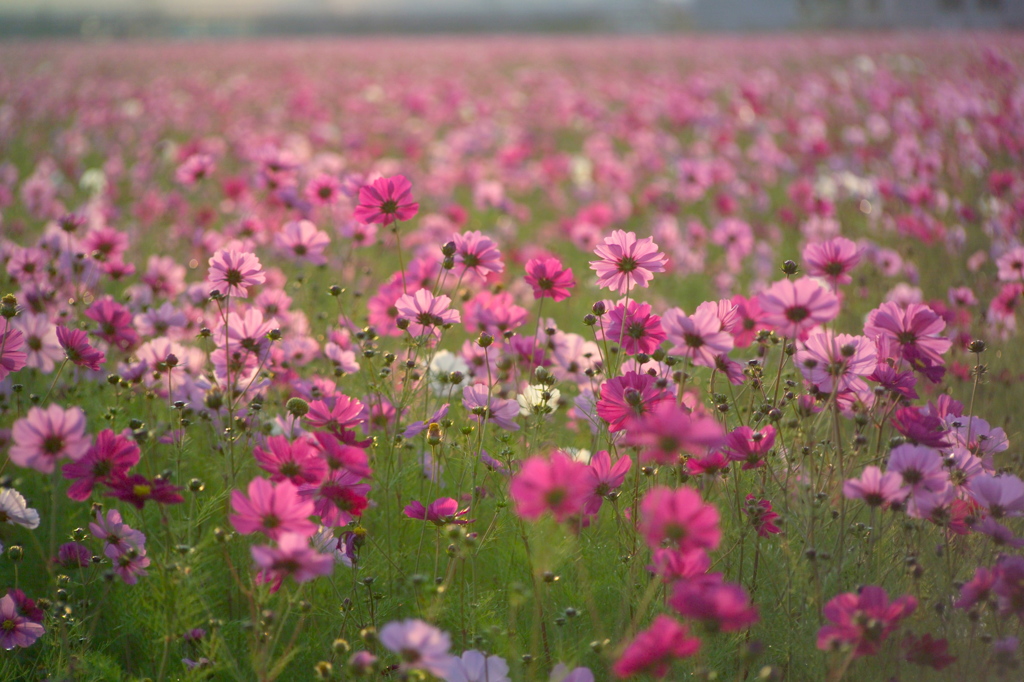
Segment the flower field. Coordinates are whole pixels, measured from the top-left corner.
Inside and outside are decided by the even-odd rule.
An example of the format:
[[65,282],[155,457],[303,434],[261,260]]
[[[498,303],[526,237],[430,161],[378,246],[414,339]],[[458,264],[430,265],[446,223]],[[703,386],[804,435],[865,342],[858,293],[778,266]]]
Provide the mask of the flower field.
[[1017,310],[1024,297],[1024,38],[1010,33],[618,38],[500,37],[138,44],[9,43],[0,52],[0,680],[443,680],[451,682],[650,680],[1020,680],[1024,607],[1024,479],[1018,409],[1024,397]]

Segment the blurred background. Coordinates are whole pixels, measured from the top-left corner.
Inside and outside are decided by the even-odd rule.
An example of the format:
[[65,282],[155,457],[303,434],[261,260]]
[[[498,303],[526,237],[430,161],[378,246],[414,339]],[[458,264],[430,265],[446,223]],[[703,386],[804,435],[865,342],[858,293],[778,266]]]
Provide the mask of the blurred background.
[[0,0],[0,38],[75,36],[89,38],[172,37],[393,33],[547,32],[636,33],[684,31],[774,31],[808,29],[1024,29],[1024,0]]

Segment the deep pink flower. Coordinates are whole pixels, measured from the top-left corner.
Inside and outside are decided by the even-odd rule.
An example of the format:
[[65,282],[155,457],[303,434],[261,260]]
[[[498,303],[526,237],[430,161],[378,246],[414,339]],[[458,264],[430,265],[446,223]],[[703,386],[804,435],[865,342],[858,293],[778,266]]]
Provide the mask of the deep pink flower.
[[594,249],[600,260],[590,262],[590,268],[598,273],[598,287],[606,287],[622,295],[628,294],[634,284],[640,287],[648,287],[654,273],[663,272],[667,263],[667,257],[661,253],[651,237],[638,240],[635,233],[616,230]]
[[691,413],[680,407],[673,400],[664,400],[640,418],[636,428],[628,432],[626,441],[629,445],[641,448],[641,461],[646,462],[654,461],[663,464],[676,464],[680,454],[704,455],[708,449],[721,446],[725,441],[725,435],[719,422],[708,415],[697,412]]
[[22,350],[25,340],[24,332],[14,329],[6,328],[0,336],[0,380],[4,379],[9,373],[19,371],[27,365],[27,353]]
[[738,318],[738,325],[730,332],[734,337],[734,345],[738,348],[748,347],[753,341],[759,329],[768,328],[762,321],[763,314],[758,303],[757,297],[747,298],[737,294],[730,300],[736,307],[736,314]]
[[120,434],[116,434],[108,428],[98,434],[95,442],[87,451],[84,457],[62,466],[62,473],[65,479],[75,481],[66,492],[71,500],[82,501],[88,499],[95,485],[104,484],[127,475],[129,470],[140,460],[140,451],[136,443],[128,438],[130,432],[126,429]]
[[18,466],[32,468],[43,473],[52,473],[57,459],[66,457],[74,461],[84,457],[90,447],[90,439],[85,430],[85,415],[81,408],[73,407],[66,410],[55,403],[46,408],[32,407],[24,418],[17,420],[12,427],[11,435],[13,443],[9,451],[10,461]]
[[247,297],[249,288],[262,284],[267,280],[259,259],[254,253],[232,249],[220,249],[208,260],[209,268],[208,283],[222,295],[243,298]]
[[139,335],[133,324],[133,315],[127,308],[109,296],[104,296],[93,302],[85,312],[85,316],[95,321],[100,326],[92,333],[123,351],[127,351],[135,347],[139,341]]
[[517,513],[523,518],[534,520],[549,512],[560,522],[581,513],[591,491],[587,466],[574,460],[560,451],[556,451],[548,458],[534,456],[525,461],[520,471],[511,481],[510,492],[515,504]]
[[364,405],[358,400],[340,393],[320,399],[309,402],[309,410],[304,418],[310,427],[327,429],[335,433],[345,432],[364,422]]
[[744,463],[742,468],[746,470],[758,468],[765,465],[764,458],[774,445],[777,430],[769,424],[757,432],[746,426],[739,426],[726,436],[726,450],[730,460]]
[[719,514],[715,506],[704,504],[697,490],[685,487],[676,489],[659,486],[650,490],[641,501],[639,530],[650,547],[656,549],[666,543],[684,553],[697,549],[713,549],[718,546],[722,534],[719,525]]
[[535,300],[547,297],[557,302],[570,297],[570,289],[574,288],[576,284],[571,268],[564,268],[561,262],[556,258],[548,257],[546,258],[535,258],[528,261],[525,267],[525,281],[531,286]]
[[721,573],[715,573],[677,582],[668,603],[684,616],[700,621],[705,627],[712,631],[732,632],[744,629],[756,622],[759,617],[756,609],[750,602],[749,596],[741,585],[724,582]]
[[843,494],[848,499],[862,499],[869,507],[887,506],[895,502],[902,502],[910,494],[910,488],[903,485],[903,477],[897,472],[891,471],[883,474],[877,466],[866,466],[859,479],[847,479],[843,485]]
[[58,340],[68,359],[75,364],[96,371],[100,370],[102,364],[106,359],[104,353],[90,346],[86,332],[76,329],[71,329],[59,324],[56,331]]
[[375,223],[387,225],[394,222],[407,220],[415,216],[419,209],[419,204],[411,200],[411,184],[402,174],[387,178],[379,178],[370,185],[364,185],[359,192],[359,203],[353,213],[353,217],[363,223]]
[[853,241],[842,237],[835,237],[824,242],[807,244],[803,252],[803,259],[807,266],[807,271],[809,275],[826,279],[832,284],[833,290],[837,289],[839,284],[849,284],[852,280],[848,273],[860,262],[862,252]]
[[0,646],[6,650],[10,650],[16,647],[27,647],[33,644],[45,631],[42,625],[20,613],[13,597],[9,591],[0,600]]
[[454,240],[456,251],[454,256],[456,264],[460,265],[461,269],[456,275],[471,272],[482,279],[486,279],[489,274],[499,274],[504,271],[504,264],[501,259],[501,255],[495,242],[478,231],[473,231],[455,235]]
[[716,357],[727,353],[733,348],[734,338],[723,329],[716,302],[707,302],[700,305],[692,316],[687,316],[679,307],[667,310],[663,319],[663,325],[669,341],[673,345],[669,352],[677,356],[689,358],[694,364],[714,368],[716,363]]
[[623,678],[646,673],[660,679],[666,675],[671,664],[674,660],[691,656],[699,650],[701,642],[698,638],[690,636],[688,628],[667,615],[662,614],[656,617],[648,629],[638,634],[626,648],[614,665],[612,669],[617,676]]
[[767,537],[772,534],[777,534],[781,532],[780,528],[774,524],[774,521],[779,518],[779,514],[774,512],[770,501],[766,499],[758,499],[752,494],[748,494],[746,498],[746,503],[743,510],[745,514],[749,517],[751,525],[754,527],[758,535],[762,537]]
[[311,222],[307,220],[299,220],[286,223],[280,232],[275,235],[275,246],[279,249],[294,256],[297,260],[303,261],[316,265],[325,265],[327,260],[323,253],[331,240],[325,231],[320,230]]
[[302,485],[299,490],[301,497],[314,500],[314,514],[320,516],[322,526],[339,527],[347,525],[356,517],[361,516],[368,505],[366,495],[372,486],[360,482],[361,477],[345,469],[340,468],[330,471],[318,485]]
[[629,470],[632,465],[632,459],[627,455],[620,457],[616,463],[612,466],[610,454],[605,450],[601,450],[591,457],[587,470],[591,491],[584,504],[584,513],[592,515],[598,512],[606,495],[616,490],[622,485]]
[[344,469],[362,478],[368,478],[373,474],[369,465],[366,450],[340,441],[333,433],[314,433],[319,449],[319,455],[331,470]]
[[924,412],[920,407],[900,407],[892,418],[892,423],[899,433],[915,444],[938,449],[950,447],[949,430],[945,422],[935,415]]
[[403,513],[410,518],[429,521],[438,526],[442,526],[450,524],[464,525],[470,522],[462,517],[468,513],[468,508],[460,510],[458,502],[452,498],[439,498],[426,507],[420,502],[415,500],[404,508]]
[[631,427],[642,419],[644,415],[654,411],[661,402],[671,400],[672,396],[663,388],[658,387],[656,378],[629,370],[621,376],[610,379],[602,384],[597,409],[598,416],[609,424],[609,431],[613,433]]
[[112,490],[105,495],[128,502],[141,510],[147,500],[152,500],[160,504],[175,504],[182,503],[185,499],[179,494],[180,488],[161,478],[157,478],[150,480],[139,474],[135,474],[114,480],[109,484]]
[[827,650],[839,644],[855,645],[855,656],[876,654],[882,643],[898,624],[915,610],[918,601],[912,596],[906,595],[890,603],[888,596],[881,587],[868,585],[858,593],[846,593],[836,596],[826,604],[823,610],[824,616],[834,624],[824,626],[819,630],[817,643],[818,649]]
[[308,536],[298,533],[285,533],[279,537],[277,547],[259,545],[251,547],[251,553],[255,563],[261,570],[261,578],[267,582],[273,582],[275,590],[279,587],[284,578],[290,576],[299,584],[323,575],[328,575],[333,571],[334,559],[330,554],[321,554],[310,547]]
[[662,328],[660,316],[652,314],[650,304],[630,300],[627,305],[618,305],[610,311],[608,325],[604,332],[605,340],[615,343],[621,342],[621,348],[626,354],[653,353],[667,336]]
[[231,505],[235,513],[230,515],[229,520],[237,532],[244,535],[259,531],[263,533],[273,540],[278,540],[284,533],[294,533],[309,536],[316,532],[317,525],[308,519],[313,513],[314,505],[312,501],[301,499],[295,486],[288,480],[275,484],[263,478],[253,478],[248,487],[248,497],[238,490],[233,490],[231,494]]
[[824,324],[832,320],[838,315],[840,309],[839,298],[809,277],[803,277],[794,281],[786,279],[778,281],[758,296],[758,303],[763,313],[762,320],[786,338],[804,338],[813,327]]
[[728,469],[731,462],[725,454],[719,451],[714,451],[703,457],[686,459],[686,468],[688,473],[693,476],[703,475],[714,476]]
[[909,361],[920,360],[927,366],[943,364],[942,354],[949,350],[952,344],[950,340],[939,335],[946,326],[945,320],[926,305],[913,303],[904,308],[894,302],[887,302],[869,313],[864,331],[869,338],[882,337],[894,344],[898,357]]
[[461,319],[459,311],[450,308],[451,300],[447,295],[436,296],[426,289],[420,289],[413,294],[405,294],[398,298],[395,305],[399,314],[409,322],[408,331],[414,337],[423,336],[429,334],[439,338],[441,334],[441,329],[443,325],[460,323]]

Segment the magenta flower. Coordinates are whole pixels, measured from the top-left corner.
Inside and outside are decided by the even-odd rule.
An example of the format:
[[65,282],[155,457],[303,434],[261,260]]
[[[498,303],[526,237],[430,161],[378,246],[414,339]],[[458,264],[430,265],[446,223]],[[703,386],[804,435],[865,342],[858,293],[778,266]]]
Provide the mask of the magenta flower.
[[248,486],[248,498],[238,490],[233,490],[231,496],[231,507],[236,512],[228,517],[237,532],[244,535],[259,531],[276,541],[285,533],[294,533],[308,537],[316,532],[317,525],[307,518],[313,514],[314,505],[312,501],[301,499],[295,486],[289,481],[283,481],[275,485],[266,479],[254,478]]
[[109,296],[104,296],[93,302],[85,312],[85,316],[95,321],[100,326],[92,333],[123,351],[131,350],[139,341],[139,335],[133,324],[133,315],[127,308]]
[[6,650],[10,650],[16,647],[29,647],[46,632],[41,624],[20,613],[10,591],[0,599],[0,646]]
[[657,380],[649,375],[630,371],[621,376],[610,379],[602,384],[599,399],[596,406],[598,416],[609,424],[609,431],[613,433],[633,426],[641,421],[644,416],[654,411],[660,403],[672,399],[671,394],[657,385]]
[[627,435],[627,444],[641,448],[641,461],[648,462],[652,461],[670,465],[677,463],[680,454],[704,455],[709,448],[719,447],[725,443],[725,436],[722,427],[718,421],[704,414],[688,412],[671,400],[664,400],[640,419],[635,429],[631,429]]
[[716,357],[727,353],[733,348],[734,342],[732,335],[722,329],[721,321],[718,315],[717,304],[709,301],[700,305],[692,316],[687,316],[679,307],[667,310],[663,319],[663,323],[669,342],[673,344],[669,352],[677,356],[689,358],[694,364],[712,368],[716,366]]
[[892,423],[899,433],[915,444],[938,449],[943,449],[950,446],[949,431],[945,422],[936,415],[927,413],[917,407],[900,407],[892,419]]
[[762,320],[786,338],[805,338],[808,332],[816,326],[824,324],[832,320],[838,315],[840,309],[839,298],[809,277],[803,277],[794,281],[782,280],[776,282],[758,296],[758,303],[763,313]]
[[860,262],[862,252],[853,241],[842,237],[835,237],[824,242],[807,244],[803,252],[803,259],[807,266],[807,271],[809,275],[826,279],[832,284],[833,291],[837,289],[839,284],[848,284],[852,282],[849,272]]
[[664,677],[673,661],[691,656],[699,650],[701,642],[698,638],[690,636],[688,628],[667,615],[657,615],[648,629],[638,634],[626,648],[614,665],[612,669],[617,676],[623,678],[639,674],[648,674],[658,678]]
[[364,422],[364,405],[358,400],[339,393],[320,400],[315,400],[309,403],[309,410],[304,418],[310,427],[326,429],[334,433],[343,433]]
[[66,410],[55,403],[46,408],[32,407],[24,418],[17,420],[12,427],[11,435],[13,443],[9,451],[10,461],[20,467],[32,468],[43,473],[52,473],[57,459],[65,457],[72,460],[78,460],[85,456],[90,446],[90,439],[85,430],[85,415],[81,408],[73,407]]
[[4,379],[10,373],[19,371],[27,365],[27,354],[22,349],[25,342],[25,337],[22,331],[8,328],[0,336],[0,380]]
[[726,438],[727,445],[726,450],[730,460],[744,463],[742,468],[746,470],[758,468],[765,465],[764,458],[774,445],[776,434],[775,427],[768,425],[759,431],[755,431],[749,427],[743,426],[738,427],[728,434]]
[[715,476],[729,468],[730,461],[724,453],[718,451],[714,451],[703,457],[691,457],[686,460],[686,468],[688,473],[692,476],[704,475],[711,476]]
[[275,591],[284,579],[290,576],[299,584],[323,575],[328,575],[333,571],[334,561],[332,555],[319,553],[309,546],[309,536],[299,533],[285,533],[279,537],[277,547],[259,545],[251,547],[251,553],[255,563],[261,570],[261,578],[267,582],[273,582]]
[[423,670],[443,679],[452,662],[452,656],[448,653],[450,646],[450,639],[448,634],[421,620],[415,619],[400,621],[394,621],[387,624],[380,631],[379,638],[384,647],[400,656],[401,660],[400,666],[401,670]]
[[504,271],[504,264],[501,259],[501,255],[495,242],[478,231],[474,231],[454,235],[456,250],[454,258],[456,263],[462,266],[461,274],[471,272],[482,279],[486,279],[489,274],[498,274]]
[[415,216],[419,209],[419,204],[413,201],[411,195],[411,183],[401,174],[387,178],[381,177],[370,185],[364,185],[359,191],[359,203],[353,213],[353,217],[360,222],[388,225],[394,222],[407,220]]
[[116,434],[108,428],[98,434],[95,442],[81,459],[62,466],[62,473],[65,479],[75,481],[66,492],[71,500],[82,501],[87,500],[96,484],[105,484],[127,475],[130,469],[140,461],[140,451],[136,443],[128,438],[130,432],[126,429],[120,434]]
[[570,296],[570,289],[574,288],[576,284],[571,268],[564,268],[560,260],[552,257],[545,258],[535,258],[528,261],[525,267],[526,274],[525,281],[532,287],[534,299],[551,298],[556,302],[566,299]]
[[341,468],[330,471],[318,485],[302,485],[298,493],[303,497],[314,501],[313,513],[319,516],[323,525],[333,527],[340,527],[348,524],[356,517],[360,517],[368,505],[367,494],[372,486],[360,482],[361,477]]
[[919,360],[927,366],[943,364],[942,354],[949,350],[952,344],[950,340],[939,335],[946,326],[945,320],[926,305],[913,303],[904,308],[894,302],[887,302],[869,313],[864,330],[868,338],[883,337],[896,346],[897,357],[910,361]]
[[606,287],[622,295],[628,294],[634,284],[640,287],[648,287],[654,273],[663,272],[667,263],[667,257],[661,253],[651,237],[638,240],[635,233],[616,230],[594,249],[600,260],[590,262],[591,269],[598,273],[598,287]]
[[95,520],[89,523],[90,530],[95,538],[106,543],[104,551],[107,556],[123,554],[131,548],[140,549],[144,548],[146,537],[142,532],[131,528],[123,522],[120,512],[115,509],[108,509],[105,518],[100,510],[96,512]]
[[746,495],[746,503],[743,509],[744,513],[749,517],[750,522],[760,537],[767,537],[772,534],[777,534],[781,532],[780,528],[773,523],[781,516],[774,511],[770,500],[757,498],[752,494]]
[[697,549],[713,549],[718,546],[722,534],[719,525],[719,514],[713,505],[704,504],[697,490],[685,487],[676,489],[659,486],[650,490],[641,501],[639,530],[650,547],[656,549],[666,543],[684,553]]
[[919,638],[909,632],[900,643],[905,652],[903,660],[921,666],[941,670],[955,662],[957,658],[948,654],[948,642],[946,638],[934,639],[931,634],[926,634]]
[[748,594],[741,585],[724,582],[720,572],[677,582],[668,603],[682,615],[701,622],[710,631],[732,632],[744,629],[756,622],[759,618],[756,608],[752,606]]
[[978,567],[971,580],[965,583],[960,589],[960,599],[954,603],[955,608],[968,609],[988,599],[996,579],[996,572],[984,567]]
[[325,231],[320,230],[311,222],[307,220],[299,220],[286,223],[280,232],[275,235],[275,247],[293,255],[295,259],[315,265],[325,265],[328,259],[322,254],[331,240]]
[[549,512],[560,522],[581,513],[591,491],[587,466],[574,460],[560,451],[556,451],[548,458],[534,456],[525,461],[520,471],[511,481],[510,492],[515,504],[517,513],[524,518],[534,521]]
[[449,324],[455,324],[461,321],[460,313],[456,310],[450,309],[451,299],[445,295],[436,296],[426,289],[420,289],[413,294],[405,294],[398,298],[395,305],[399,314],[409,322],[408,331],[414,337],[431,334],[438,339],[441,334],[441,326]]
[[230,249],[219,249],[208,261],[209,267],[208,283],[222,295],[243,298],[247,297],[249,288],[262,284],[267,280],[260,261],[254,253]]
[[100,370],[102,364],[106,359],[104,353],[96,349],[89,344],[86,332],[76,329],[71,329],[59,324],[56,331],[58,340],[68,359],[75,364],[96,371]]
[[856,656],[876,654],[882,643],[901,621],[910,615],[916,609],[917,601],[913,596],[906,595],[890,603],[888,596],[882,587],[868,585],[858,593],[846,593],[836,596],[826,604],[823,610],[824,616],[834,624],[822,627],[818,632],[817,647],[825,651],[839,644],[848,644],[854,646]]
[[604,449],[592,455],[587,471],[591,491],[584,504],[584,511],[587,515],[597,514],[606,495],[615,491],[622,485],[629,470],[632,465],[632,460],[627,454],[622,457],[612,466],[610,454]]
[[111,489],[106,495],[129,503],[141,510],[146,501],[152,500],[160,504],[178,504],[184,501],[183,497],[179,494],[180,488],[161,478],[157,478],[150,480],[139,474],[135,474],[114,480],[110,485]]
[[331,470],[344,469],[361,478],[368,478],[373,474],[369,466],[367,454],[363,448],[350,445],[339,440],[333,433],[314,433],[319,451],[319,456]]
[[610,321],[604,333],[605,339],[614,343],[621,343],[622,350],[629,355],[640,353],[652,354],[667,336],[660,323],[661,317],[651,313],[651,305],[631,299],[626,306],[621,304],[612,309],[609,314]]
[[403,513],[410,518],[428,521],[438,526],[442,526],[450,524],[464,525],[470,522],[462,517],[468,513],[468,508],[460,510],[458,502],[452,498],[439,498],[426,507],[420,502],[415,500],[404,508]]
[[886,506],[905,500],[911,488],[904,486],[902,477],[898,472],[892,471],[883,474],[877,466],[866,466],[859,479],[847,479],[843,485],[843,494],[848,499],[863,499],[866,504],[871,507]]

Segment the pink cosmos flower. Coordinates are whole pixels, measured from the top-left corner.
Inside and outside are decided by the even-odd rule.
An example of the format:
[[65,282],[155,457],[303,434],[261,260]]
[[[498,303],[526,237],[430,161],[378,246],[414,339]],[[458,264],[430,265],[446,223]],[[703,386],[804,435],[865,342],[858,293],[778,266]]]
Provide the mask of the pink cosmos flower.
[[405,221],[415,216],[419,209],[419,204],[412,201],[410,181],[400,174],[389,178],[379,178],[370,185],[364,185],[359,191],[359,203],[353,213],[353,217],[363,223],[375,223],[387,225],[397,221]]
[[501,255],[495,242],[478,231],[473,231],[454,235],[454,241],[456,248],[454,259],[462,268],[458,274],[471,272],[482,279],[486,279],[489,274],[498,274],[504,271],[504,264],[501,259]]
[[46,313],[32,314],[23,313],[14,318],[12,326],[24,334],[24,344],[23,349],[26,356],[26,366],[35,368],[46,374],[52,372],[56,365],[63,357],[63,352],[57,338],[55,325],[51,324],[49,317]]
[[175,180],[179,183],[187,186],[192,185],[211,174],[215,168],[213,157],[208,154],[203,153],[191,154],[176,170],[175,175]]
[[887,472],[898,473],[914,495],[926,492],[936,492],[945,488],[949,481],[949,475],[943,464],[943,458],[940,452],[929,447],[910,444],[904,444],[892,449],[887,464]]
[[551,298],[556,302],[566,299],[570,296],[570,289],[574,288],[576,284],[571,268],[564,268],[560,260],[552,257],[545,258],[535,258],[528,261],[525,267],[526,274],[525,281],[532,287],[534,299]]
[[855,645],[855,656],[876,654],[882,643],[901,621],[910,615],[916,609],[917,601],[913,596],[906,595],[890,603],[888,596],[881,587],[868,585],[858,593],[846,593],[836,596],[826,604],[823,610],[824,616],[834,624],[822,627],[818,632],[817,647],[822,650],[827,650],[839,644]]
[[311,222],[307,220],[300,220],[287,222],[275,236],[275,247],[294,256],[296,260],[304,261],[314,265],[325,265],[328,259],[322,254],[331,240],[325,231],[320,230]]
[[112,545],[106,545],[106,556],[112,560],[114,572],[128,585],[136,585],[138,578],[148,575],[146,569],[151,563],[144,549],[132,547],[123,552],[115,554]]
[[290,576],[299,584],[323,575],[328,575],[333,571],[334,559],[330,554],[321,554],[309,546],[309,536],[299,533],[283,533],[278,540],[277,547],[259,545],[251,547],[251,553],[255,563],[261,570],[261,576],[264,581],[273,582],[275,590],[279,587],[284,578]]
[[152,500],[160,504],[176,504],[181,503],[185,500],[178,492],[182,489],[161,478],[157,478],[150,480],[139,474],[135,474],[116,479],[110,483],[111,491],[105,494],[129,503],[141,510],[146,501]]
[[66,410],[55,403],[46,408],[32,407],[27,415],[14,423],[11,433],[13,444],[9,451],[10,461],[18,466],[32,468],[43,473],[52,473],[57,459],[66,457],[74,461],[84,457],[90,447],[90,439],[85,430],[85,415],[81,408],[73,407]]
[[519,473],[511,481],[510,492],[515,504],[517,513],[524,518],[534,521],[549,511],[559,523],[581,513],[591,491],[587,466],[559,451],[555,451],[549,458],[535,456],[527,459]]
[[780,528],[773,523],[781,516],[774,511],[771,502],[766,499],[759,499],[750,493],[746,497],[746,503],[743,509],[744,513],[749,517],[750,522],[760,537],[767,537],[772,534],[777,534],[781,532]]
[[341,195],[341,183],[336,177],[324,173],[320,173],[314,177],[306,184],[305,195],[308,200],[315,205],[326,206],[335,203]]
[[726,450],[730,460],[744,463],[742,468],[746,470],[758,468],[765,465],[764,458],[774,445],[777,430],[769,424],[757,432],[746,426],[739,426],[726,436],[727,445]]
[[6,650],[10,650],[16,647],[29,647],[46,632],[42,625],[21,614],[10,591],[0,599],[0,646]]
[[673,400],[664,400],[641,418],[636,428],[629,431],[626,442],[630,445],[641,448],[641,461],[646,462],[654,461],[659,463],[671,465],[677,463],[680,454],[704,455],[709,448],[720,447],[724,442],[724,433],[722,427],[718,421],[702,413],[691,413],[680,407]]
[[632,465],[632,459],[627,455],[620,457],[616,463],[612,466],[610,454],[605,450],[601,450],[593,455],[587,468],[590,490],[590,494],[587,498],[584,505],[584,512],[589,515],[597,514],[606,495],[616,490],[622,485],[629,470]]
[[651,305],[634,300],[630,300],[627,305],[618,305],[609,312],[610,321],[604,333],[605,339],[613,343],[621,343],[622,350],[626,353],[632,355],[639,353],[653,353],[666,338],[666,334],[660,323],[661,317],[651,313]]
[[366,421],[363,415],[365,409],[364,405],[358,400],[340,393],[320,399],[309,402],[309,410],[304,418],[310,427],[327,429],[335,433],[343,433]]
[[365,449],[344,443],[335,434],[322,432],[313,434],[319,449],[319,455],[331,470],[344,469],[362,478],[369,478],[372,474]]
[[788,338],[804,338],[813,327],[824,324],[832,320],[838,315],[840,309],[839,298],[809,277],[803,277],[794,281],[786,279],[776,282],[758,296],[758,303],[763,313],[763,321],[772,327],[780,334]]
[[21,330],[6,328],[0,336],[0,380],[4,379],[10,373],[19,371],[27,365],[27,354],[22,349],[26,338]]
[[824,242],[807,244],[803,252],[803,259],[807,266],[807,271],[809,275],[826,279],[831,283],[833,290],[837,289],[839,284],[848,284],[852,282],[849,272],[860,262],[862,252],[853,241],[842,237],[835,237]]
[[691,488],[672,489],[664,486],[659,486],[650,490],[644,497],[640,506],[640,519],[639,530],[649,546],[656,549],[662,547],[664,542],[684,553],[697,549],[713,549],[718,546],[722,534],[719,525],[719,515],[714,506],[704,504],[699,493]]
[[75,481],[66,492],[71,500],[82,501],[88,499],[95,485],[108,483],[124,476],[140,460],[140,451],[136,443],[128,438],[130,432],[126,429],[120,434],[115,434],[111,429],[105,429],[98,434],[95,442],[81,459],[62,466],[62,473],[65,479]]
[[711,631],[733,632],[747,628],[758,620],[759,616],[755,607],[751,605],[749,596],[742,586],[724,581],[721,573],[715,573],[679,581],[675,585],[668,603],[681,614],[698,621]]
[[796,364],[807,381],[817,388],[819,392],[829,395],[834,391],[842,393],[846,391],[863,392],[867,391],[867,385],[861,377],[873,373],[877,366],[876,345],[866,337],[843,334],[834,335],[830,332],[819,332],[810,335],[801,345],[795,356]]
[[96,349],[89,344],[86,332],[76,329],[70,329],[58,324],[56,333],[57,338],[67,357],[71,362],[79,366],[85,367],[97,372],[106,359],[104,353]]
[[96,512],[95,521],[89,522],[89,527],[94,537],[106,543],[104,552],[109,556],[113,554],[120,555],[132,548],[140,549],[145,546],[146,536],[140,531],[130,528],[122,519],[120,512],[115,509],[108,509],[105,518],[100,510]]
[[85,316],[95,321],[100,326],[93,333],[98,337],[124,351],[134,348],[139,343],[139,335],[133,324],[133,315],[125,306],[115,301],[111,296],[104,296],[93,302],[85,312]]
[[387,624],[380,631],[379,638],[384,647],[400,656],[401,660],[400,669],[405,670],[423,670],[442,678],[452,663],[452,656],[448,653],[450,646],[449,635],[421,620],[409,619],[402,621],[394,621]]
[[663,272],[667,263],[667,256],[661,253],[651,237],[638,240],[635,233],[616,230],[594,249],[600,260],[590,262],[591,269],[598,273],[598,287],[606,287],[622,295],[628,294],[633,284],[640,287],[648,287],[654,273]]
[[474,419],[481,421],[485,419],[501,428],[510,431],[519,431],[520,425],[514,421],[520,412],[520,406],[516,400],[491,397],[486,386],[482,384],[475,384],[464,387],[463,392],[463,405],[471,414]]
[[673,344],[669,352],[675,355],[688,358],[695,364],[707,367],[715,367],[716,356],[728,353],[733,348],[734,340],[730,334],[722,329],[722,324],[718,314],[717,304],[709,301],[700,305],[692,316],[687,316],[679,307],[667,310],[663,319],[663,323],[669,342]]
[[224,296],[239,297],[244,298],[248,296],[248,288],[262,284],[267,280],[259,259],[254,253],[232,249],[220,249],[208,261],[210,269],[207,282]]
[[843,494],[848,499],[863,499],[866,504],[871,507],[886,506],[896,502],[901,502],[910,494],[910,488],[903,485],[903,477],[897,472],[887,472],[883,474],[877,466],[866,466],[859,479],[847,479],[843,485]]
[[993,518],[998,519],[1007,516],[1024,516],[1024,482],[1019,478],[1011,474],[1005,474],[1000,477],[985,473],[974,477],[968,486],[967,490],[972,499],[989,513]]
[[339,527],[347,525],[355,518],[361,516],[368,505],[366,495],[372,486],[360,482],[361,477],[344,469],[336,469],[329,472],[325,478],[317,485],[304,485],[299,488],[299,494],[303,497],[314,501],[313,513],[320,516],[322,526]]
[[758,303],[757,297],[747,298],[737,294],[730,301],[736,306],[735,313],[738,319],[736,326],[731,332],[734,337],[734,345],[738,348],[746,348],[753,342],[758,330],[766,327],[761,320],[763,314]]
[[928,306],[914,302],[905,308],[894,302],[887,302],[869,313],[864,330],[869,338],[882,337],[894,344],[898,357],[909,361],[920,359],[926,366],[943,364],[942,354],[949,350],[952,344],[950,340],[939,335],[946,326],[946,322]]
[[310,536],[316,532],[317,525],[309,520],[309,516],[313,514],[314,505],[312,501],[301,499],[295,486],[289,480],[275,484],[263,478],[253,478],[248,487],[248,498],[238,490],[232,490],[231,503],[234,513],[228,518],[237,532],[244,535],[259,531],[276,541],[285,533],[292,533]]
[[694,457],[686,459],[686,468],[688,473],[692,476],[706,475],[709,476],[715,476],[729,468],[730,461],[724,453],[718,451],[714,451],[703,457]]
[[415,500],[404,508],[403,513],[410,518],[428,521],[438,526],[442,526],[450,524],[464,525],[470,522],[462,517],[468,513],[468,508],[460,510],[458,502],[452,498],[439,498],[426,507],[420,502]]
[[617,676],[623,678],[638,674],[649,674],[661,679],[667,674],[669,667],[674,660],[691,656],[699,650],[701,642],[698,638],[690,636],[688,628],[669,616],[663,614],[656,617],[648,629],[638,634],[626,648],[614,665],[612,669]]
[[506,661],[497,655],[486,656],[478,650],[467,650],[459,657],[452,656],[450,665],[442,678],[447,682],[510,682],[509,674],[509,667]]
[[636,425],[647,414],[654,411],[659,403],[670,400],[672,397],[665,389],[658,387],[656,378],[630,370],[621,376],[610,379],[602,384],[599,399],[596,406],[598,416],[609,424],[609,431],[613,433]]
[[998,280],[1006,282],[1019,282],[1024,281],[1024,246],[1018,246],[1011,249],[1002,255],[995,261],[998,269]]
[[436,296],[426,289],[420,289],[413,294],[405,294],[398,298],[395,305],[400,315],[409,321],[408,329],[411,336],[416,337],[431,334],[438,339],[441,334],[441,326],[448,324],[456,324],[462,320],[459,311],[449,308],[452,299],[445,295]]

